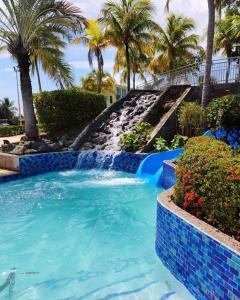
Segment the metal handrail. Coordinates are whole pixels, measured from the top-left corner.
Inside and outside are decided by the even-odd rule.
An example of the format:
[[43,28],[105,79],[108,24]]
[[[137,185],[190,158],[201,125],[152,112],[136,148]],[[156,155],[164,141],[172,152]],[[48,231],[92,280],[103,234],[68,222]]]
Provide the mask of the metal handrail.
[[[203,85],[204,76],[205,70],[205,62],[201,62],[184,66],[168,72],[163,73],[154,77],[154,79],[144,82],[138,85],[136,89],[162,89],[172,85],[181,85],[185,84],[193,86],[199,86]],[[240,82],[240,57],[233,57],[228,59],[222,59],[216,60],[212,62],[211,75],[211,84],[214,85],[226,83],[233,83]]]

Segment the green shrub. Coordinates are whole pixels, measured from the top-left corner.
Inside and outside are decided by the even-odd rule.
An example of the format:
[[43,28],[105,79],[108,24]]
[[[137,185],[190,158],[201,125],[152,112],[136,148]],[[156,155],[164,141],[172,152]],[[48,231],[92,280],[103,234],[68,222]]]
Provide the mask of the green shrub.
[[7,137],[17,135],[19,135],[24,133],[24,127],[19,125],[20,126],[0,126],[0,137]]
[[156,151],[161,152],[170,150],[169,149],[169,148],[167,144],[167,141],[161,137],[160,137],[156,139],[154,147]]
[[206,116],[205,111],[201,106],[194,102],[190,102],[192,103],[187,103],[182,106],[180,110],[179,117],[178,119],[180,128],[183,135],[190,137],[200,135],[203,133],[206,127]]
[[176,149],[184,147],[187,141],[188,141],[188,137],[187,136],[183,136],[178,134],[179,135],[175,135],[173,140],[171,142],[171,149]]
[[123,133],[121,137],[120,138],[120,145],[122,149],[130,152],[134,152],[142,148],[148,142],[149,138],[149,132],[151,127],[150,124],[143,122],[139,122],[135,127],[132,132]]
[[40,124],[40,127],[47,132],[53,133],[75,127],[76,126],[82,127],[93,120],[96,117],[106,108],[105,96],[97,94],[88,92],[83,92],[76,88],[73,89],[65,90],[59,90],[48,92],[43,92],[34,96],[34,101],[37,112],[38,119]]
[[207,121],[210,128],[217,129],[221,128],[230,129],[239,129],[240,127],[240,95],[231,95],[215,99],[209,104],[207,111]]
[[234,156],[230,147],[224,143],[208,137],[197,137],[189,140],[186,146],[186,150],[178,162],[177,167],[177,182],[173,199],[177,205],[205,221],[240,241],[240,220],[239,216],[240,210],[240,156]]

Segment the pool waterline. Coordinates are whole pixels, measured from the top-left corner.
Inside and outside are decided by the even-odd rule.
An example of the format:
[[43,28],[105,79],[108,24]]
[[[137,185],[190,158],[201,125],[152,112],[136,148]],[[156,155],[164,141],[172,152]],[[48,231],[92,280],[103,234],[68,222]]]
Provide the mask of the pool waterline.
[[161,190],[152,189],[145,183],[137,179],[131,174],[120,172],[97,170],[82,171],[77,169],[68,171],[48,173],[0,185],[0,224],[3,233],[0,237],[1,267],[0,273],[6,271],[0,278],[0,285],[9,269],[17,267],[16,280],[13,292],[13,299],[118,299],[121,295],[121,299],[147,299],[162,299],[189,299],[193,299],[181,283],[177,281],[161,263],[155,252],[155,239],[156,197]]

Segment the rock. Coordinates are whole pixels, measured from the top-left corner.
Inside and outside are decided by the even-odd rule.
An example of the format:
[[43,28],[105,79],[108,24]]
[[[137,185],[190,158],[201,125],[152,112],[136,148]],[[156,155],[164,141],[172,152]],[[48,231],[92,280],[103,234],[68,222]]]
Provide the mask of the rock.
[[25,153],[26,147],[23,145],[18,145],[9,153],[16,155],[23,155]]
[[48,145],[50,151],[58,151],[62,149],[62,146],[58,143],[60,142],[56,142]]
[[4,143],[1,147],[1,151],[4,153],[8,153],[14,150],[15,146],[16,145],[12,144],[10,142],[7,144]]
[[113,112],[110,116],[110,120],[116,119],[118,117],[118,113],[117,112]]
[[20,141],[24,142],[28,141],[28,138],[26,136],[22,136],[20,139]]
[[32,142],[31,147],[28,147],[28,149],[32,149],[37,151],[38,152],[48,152],[49,150],[49,145],[43,140],[39,140]]
[[26,149],[24,152],[24,154],[33,154],[38,153],[38,151],[33,149]]
[[3,144],[6,145],[10,144],[10,141],[8,140],[3,140]]

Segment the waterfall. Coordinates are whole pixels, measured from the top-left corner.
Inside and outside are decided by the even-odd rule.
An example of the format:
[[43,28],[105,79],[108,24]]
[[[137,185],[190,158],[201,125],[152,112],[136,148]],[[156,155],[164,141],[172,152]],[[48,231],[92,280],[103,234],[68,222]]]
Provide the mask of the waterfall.
[[103,151],[82,151],[78,156],[77,162],[75,168],[78,169],[94,169],[92,168],[103,169],[114,170],[115,166],[116,160],[121,154],[121,152]]

